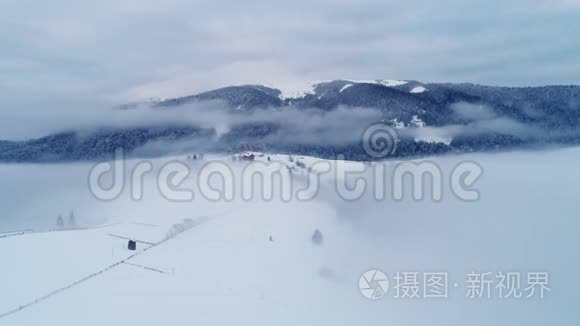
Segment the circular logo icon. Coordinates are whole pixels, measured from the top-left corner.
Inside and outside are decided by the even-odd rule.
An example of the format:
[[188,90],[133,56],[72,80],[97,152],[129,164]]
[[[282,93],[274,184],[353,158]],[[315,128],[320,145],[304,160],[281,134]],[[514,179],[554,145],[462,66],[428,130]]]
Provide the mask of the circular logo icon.
[[386,274],[379,270],[369,270],[362,275],[359,280],[359,288],[362,295],[369,299],[374,300],[379,299],[383,297],[387,294],[389,287],[389,282],[388,278]]
[[395,154],[399,143],[399,138],[397,132],[392,128],[384,124],[379,123],[369,126],[364,132],[362,141],[365,152],[372,157],[377,158],[383,158]]

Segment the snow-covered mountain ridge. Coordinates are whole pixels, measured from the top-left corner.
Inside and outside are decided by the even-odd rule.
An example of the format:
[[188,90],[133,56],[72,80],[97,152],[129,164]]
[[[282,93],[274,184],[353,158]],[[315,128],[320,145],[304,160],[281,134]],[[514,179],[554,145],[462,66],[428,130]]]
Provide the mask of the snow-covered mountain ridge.
[[[331,157],[341,154],[357,160],[371,159],[361,148],[360,143],[365,126],[382,123],[397,130],[401,142],[396,155],[400,157],[433,155],[452,152],[486,151],[574,144],[580,144],[580,86],[500,87],[465,84],[423,83],[416,81],[386,80],[334,80],[309,83],[280,89],[259,85],[231,86],[189,96],[165,100],[156,99],[122,106],[124,112],[134,112],[136,117],[152,111],[157,113],[156,118],[136,126],[98,126],[92,130],[78,130],[73,126],[67,131],[28,141],[0,141],[0,161],[23,162],[90,160],[109,158],[116,148],[122,147],[129,153],[152,156],[169,155],[181,151],[226,152],[239,152],[247,149]],[[187,115],[168,122],[162,115],[180,114]]]

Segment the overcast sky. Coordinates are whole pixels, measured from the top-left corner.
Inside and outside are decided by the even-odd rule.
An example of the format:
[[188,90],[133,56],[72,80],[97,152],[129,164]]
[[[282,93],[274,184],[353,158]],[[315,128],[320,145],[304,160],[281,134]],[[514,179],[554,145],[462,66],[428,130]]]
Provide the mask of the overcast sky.
[[0,91],[4,103],[0,110],[0,118],[6,119],[20,110],[50,110],[88,100],[123,103],[130,100],[152,97],[173,97],[233,84],[256,83],[271,85],[290,84],[300,80],[351,79],[411,79],[423,81],[472,82],[499,85],[580,84],[580,0],[448,0],[432,1],[410,0],[331,0],[315,1],[299,0],[279,2],[268,0],[248,1],[125,0],[71,1],[3,0],[0,15]]

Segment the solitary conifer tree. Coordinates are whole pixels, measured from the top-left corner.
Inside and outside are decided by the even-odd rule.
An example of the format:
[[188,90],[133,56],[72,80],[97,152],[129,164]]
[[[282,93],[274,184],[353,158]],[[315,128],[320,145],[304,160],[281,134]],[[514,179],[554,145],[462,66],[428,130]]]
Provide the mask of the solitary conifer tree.
[[64,227],[64,221],[62,215],[59,214],[58,219],[57,217],[56,224],[59,229],[60,228]]
[[73,211],[71,211],[69,216],[68,225],[70,227],[75,227],[76,225],[76,219]]
[[320,230],[316,229],[313,234],[311,239],[313,243],[317,245],[321,245],[323,241],[323,236]]

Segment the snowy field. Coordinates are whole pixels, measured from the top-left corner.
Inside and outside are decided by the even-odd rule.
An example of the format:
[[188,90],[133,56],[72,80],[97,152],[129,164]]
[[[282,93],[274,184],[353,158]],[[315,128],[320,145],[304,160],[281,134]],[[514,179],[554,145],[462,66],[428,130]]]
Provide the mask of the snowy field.
[[[473,203],[460,200],[445,186],[442,201],[416,201],[407,195],[401,202],[388,198],[378,202],[369,195],[347,202],[336,195],[333,175],[323,177],[317,197],[308,201],[254,198],[245,200],[236,195],[233,201],[209,201],[196,193],[193,202],[171,202],[159,194],[153,175],[145,177],[143,200],[131,200],[127,190],[115,201],[103,202],[93,197],[87,184],[91,164],[25,165],[0,165],[2,216],[0,220],[0,325],[283,325],[563,325],[578,318],[575,304],[580,288],[577,281],[580,241],[577,203],[580,198],[580,147],[550,151],[452,156],[429,159],[440,167],[446,181],[454,166],[467,159],[478,163],[485,171],[475,186],[482,197]],[[470,272],[550,272],[549,292],[542,298],[466,298],[466,275]],[[448,299],[395,298],[395,272],[446,272],[449,278]],[[359,291],[359,277],[369,269],[380,269],[390,277],[391,288],[382,300],[368,300]],[[296,182],[305,182],[306,169],[295,166],[298,161],[309,167],[316,159],[271,155],[272,161],[280,161],[294,169]],[[222,157],[238,177],[245,163]],[[190,163],[194,172],[216,156]],[[138,240],[136,251],[128,251],[126,238]],[[153,161],[155,172],[170,159]],[[63,215],[66,227],[55,226],[59,214]],[[323,235],[319,243],[311,239],[316,229]],[[185,184],[197,184],[195,175],[187,179]],[[68,224],[69,211],[74,211],[74,223]]]

